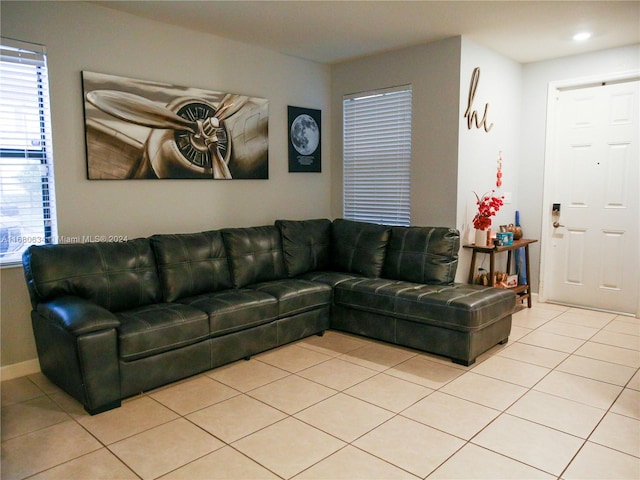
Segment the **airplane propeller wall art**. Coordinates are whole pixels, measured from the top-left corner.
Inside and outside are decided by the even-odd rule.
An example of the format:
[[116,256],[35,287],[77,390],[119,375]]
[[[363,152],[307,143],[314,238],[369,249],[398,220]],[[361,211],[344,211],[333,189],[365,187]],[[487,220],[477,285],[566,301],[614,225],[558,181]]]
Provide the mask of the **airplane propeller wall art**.
[[82,75],[84,107],[88,179],[268,179],[268,103],[266,99],[167,84],[84,71]]

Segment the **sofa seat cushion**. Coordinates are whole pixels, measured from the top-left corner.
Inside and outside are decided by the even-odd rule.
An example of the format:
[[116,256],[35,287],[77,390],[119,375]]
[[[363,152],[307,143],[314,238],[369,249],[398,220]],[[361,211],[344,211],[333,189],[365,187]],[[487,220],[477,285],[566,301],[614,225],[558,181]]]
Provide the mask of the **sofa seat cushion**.
[[297,278],[326,284],[333,288],[339,283],[348,280],[359,278],[363,278],[362,276],[358,275],[332,271],[319,271],[317,272],[308,272],[297,277]]
[[325,306],[330,306],[332,299],[332,288],[328,285],[301,279],[284,279],[281,280],[252,285],[251,288],[261,292],[267,293],[278,300],[278,316],[281,318],[290,316]]
[[167,303],[160,303],[117,313],[116,317],[121,321],[118,331],[120,358],[125,361],[131,361],[192,344],[205,339],[209,336],[209,320],[206,313],[186,305]]
[[181,299],[180,302],[202,311],[208,315],[210,336],[215,337],[246,329],[270,322],[276,319],[278,315],[278,304],[277,299],[266,293],[250,289],[232,289]]
[[382,279],[355,279],[342,282],[335,287],[334,302],[343,306],[416,322],[463,331],[479,329],[512,313],[516,302],[516,295],[511,290],[464,284],[455,284],[448,286],[425,285],[402,281]]

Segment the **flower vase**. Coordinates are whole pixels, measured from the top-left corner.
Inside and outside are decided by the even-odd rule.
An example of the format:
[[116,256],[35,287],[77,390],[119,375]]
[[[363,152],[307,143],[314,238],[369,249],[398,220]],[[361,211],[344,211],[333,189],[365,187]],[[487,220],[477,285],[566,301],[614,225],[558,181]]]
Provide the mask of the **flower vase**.
[[475,232],[475,245],[479,247],[486,247],[487,245],[487,232],[486,230],[482,230],[476,229]]

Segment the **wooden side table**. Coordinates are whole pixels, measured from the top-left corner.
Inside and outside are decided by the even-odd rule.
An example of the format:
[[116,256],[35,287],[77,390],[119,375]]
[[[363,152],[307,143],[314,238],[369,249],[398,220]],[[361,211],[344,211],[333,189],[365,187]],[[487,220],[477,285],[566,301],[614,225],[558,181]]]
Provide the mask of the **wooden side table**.
[[527,280],[527,284],[517,286],[511,289],[518,295],[518,300],[522,301],[526,298],[528,307],[531,308],[531,294],[530,283],[531,279],[529,261],[529,245],[538,241],[535,239],[525,239],[514,240],[513,245],[503,246],[476,246],[475,244],[463,245],[464,248],[472,249],[472,255],[468,283],[472,284],[474,280],[474,276],[477,253],[489,254],[490,258],[490,264],[489,277],[494,287],[495,253],[507,252],[507,270],[509,273],[512,262],[512,252],[523,246],[525,254],[525,271]]

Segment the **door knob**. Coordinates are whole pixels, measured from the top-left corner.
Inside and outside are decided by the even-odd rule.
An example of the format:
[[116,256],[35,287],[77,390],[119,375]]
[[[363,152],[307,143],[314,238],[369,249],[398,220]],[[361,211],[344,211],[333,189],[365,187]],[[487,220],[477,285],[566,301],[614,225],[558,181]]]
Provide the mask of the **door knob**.
[[556,228],[560,227],[564,227],[564,225],[561,225],[558,221],[554,221],[553,223],[553,227]]

